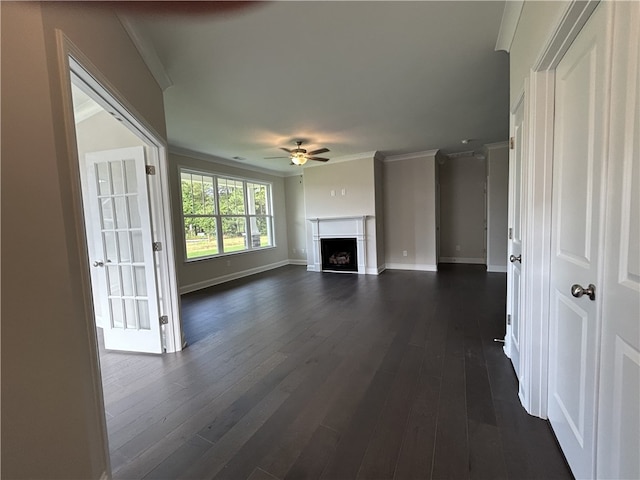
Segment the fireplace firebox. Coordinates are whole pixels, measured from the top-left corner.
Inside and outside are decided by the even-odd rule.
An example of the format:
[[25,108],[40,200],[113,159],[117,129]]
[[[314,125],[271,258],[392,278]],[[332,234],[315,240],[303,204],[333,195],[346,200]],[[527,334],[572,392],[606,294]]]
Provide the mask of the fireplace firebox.
[[322,238],[321,243],[322,271],[354,272],[358,272],[357,253],[357,242],[355,238]]

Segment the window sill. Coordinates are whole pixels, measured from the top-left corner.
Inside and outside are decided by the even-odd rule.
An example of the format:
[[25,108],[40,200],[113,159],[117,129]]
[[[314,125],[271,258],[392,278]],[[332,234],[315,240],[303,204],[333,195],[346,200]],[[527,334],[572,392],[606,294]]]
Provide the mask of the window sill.
[[245,250],[234,252],[223,253],[195,258],[190,258],[184,259],[183,263],[187,264],[221,258],[234,256],[248,254],[270,250],[277,248],[274,244],[273,246],[268,246],[256,248],[249,250]]

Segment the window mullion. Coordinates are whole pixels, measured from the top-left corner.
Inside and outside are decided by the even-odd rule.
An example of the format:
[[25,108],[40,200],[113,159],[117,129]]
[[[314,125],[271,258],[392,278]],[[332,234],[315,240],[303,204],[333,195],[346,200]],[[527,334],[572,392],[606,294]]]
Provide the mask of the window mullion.
[[221,211],[219,203],[218,186],[218,176],[213,174],[214,194],[214,199],[215,217],[217,236],[217,243],[219,252],[224,253],[222,237],[223,237],[222,225],[221,216]]
[[243,180],[242,182],[243,188],[244,213],[245,229],[245,237],[246,247],[249,251],[253,248],[252,241],[252,237],[251,224],[249,220],[249,213],[248,192],[248,188],[247,181]]

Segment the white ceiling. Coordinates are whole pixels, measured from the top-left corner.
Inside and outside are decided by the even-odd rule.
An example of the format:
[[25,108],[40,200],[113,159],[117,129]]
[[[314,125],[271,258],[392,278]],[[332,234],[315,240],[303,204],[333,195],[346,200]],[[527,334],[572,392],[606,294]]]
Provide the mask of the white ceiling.
[[[204,9],[197,14],[159,14],[149,10],[127,17],[137,36],[151,45],[173,85],[166,89],[164,96],[169,143],[173,146],[224,158],[243,157],[242,164],[263,167],[286,174],[298,171],[286,158],[266,161],[264,157],[284,154],[278,147],[294,148],[294,139],[305,139],[308,150],[327,146],[331,152],[323,155],[335,160],[364,152],[379,151],[386,157],[440,148],[447,154],[480,148],[484,144],[506,140],[508,133],[508,55],[494,50],[505,2],[473,1],[360,1],[352,2],[310,1],[296,2],[260,2],[241,9],[223,12]],[[460,139],[475,140],[464,146]]]

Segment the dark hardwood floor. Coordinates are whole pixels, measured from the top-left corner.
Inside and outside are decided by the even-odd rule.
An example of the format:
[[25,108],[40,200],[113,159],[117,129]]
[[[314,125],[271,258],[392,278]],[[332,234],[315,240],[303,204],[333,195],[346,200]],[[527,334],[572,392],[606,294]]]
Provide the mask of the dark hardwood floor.
[[289,266],[181,297],[184,327],[189,345],[182,353],[159,356],[102,352],[101,359],[113,474],[115,479],[423,479],[572,478],[547,422],[527,415],[517,397],[517,383],[509,362],[495,338],[504,336],[505,274],[490,274],[475,266],[443,266],[438,273],[388,271],[379,276],[307,273],[305,267]]

